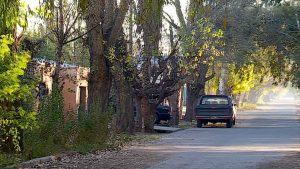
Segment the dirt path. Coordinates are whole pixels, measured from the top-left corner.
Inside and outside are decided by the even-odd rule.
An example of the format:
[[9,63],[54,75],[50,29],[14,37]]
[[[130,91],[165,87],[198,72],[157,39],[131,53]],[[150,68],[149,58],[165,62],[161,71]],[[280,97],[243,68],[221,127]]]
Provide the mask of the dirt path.
[[41,168],[66,169],[136,169],[134,168],[143,169],[149,167],[153,164],[153,161],[158,161],[164,158],[153,153],[148,153],[137,151],[125,149],[124,150],[98,153],[85,155],[77,154],[77,153],[66,156],[60,158],[55,161],[39,164],[29,167],[19,167],[22,168]]

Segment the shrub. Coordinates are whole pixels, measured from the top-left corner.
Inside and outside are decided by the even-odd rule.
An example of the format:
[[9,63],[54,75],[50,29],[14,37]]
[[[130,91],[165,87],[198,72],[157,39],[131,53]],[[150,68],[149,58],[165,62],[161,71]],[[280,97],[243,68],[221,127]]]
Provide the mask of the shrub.
[[22,51],[16,52],[11,51],[10,47],[13,43],[13,39],[8,35],[4,36],[4,35],[0,37],[0,48],[1,46],[0,55],[0,118],[0,151],[11,152],[21,152],[21,139],[23,130],[33,129],[36,125],[36,112],[24,111],[23,104],[29,101],[31,96],[30,92],[33,86],[29,83],[25,83],[28,81],[23,81],[20,77],[24,75],[24,71],[30,58],[28,53]]
[[80,152],[87,152],[95,150],[103,149],[107,147],[107,143],[109,136],[109,131],[108,127],[111,120],[111,110],[107,110],[109,111],[105,113],[100,113],[96,111],[90,111],[89,113],[83,112],[79,112],[78,117],[78,137],[77,137],[75,142],[74,149]]
[[21,161],[21,160],[18,155],[8,154],[1,154],[0,152],[0,168],[7,166],[12,165]]
[[66,141],[66,136],[63,113],[63,98],[60,93],[58,85],[54,84],[52,92],[49,96],[45,97],[41,102],[40,110],[38,114],[38,126],[40,127],[25,133],[24,142],[24,152],[27,158],[32,158],[37,157],[44,156],[58,152],[64,149],[65,139]]
[[109,137],[109,131],[108,127],[111,120],[111,111],[104,113],[100,113],[96,111],[84,112],[79,111],[78,114],[77,119],[65,121],[64,119],[63,104],[63,98],[60,93],[58,85],[55,85],[50,95],[43,99],[38,116],[38,120],[39,128],[25,133],[24,144],[25,142],[24,153],[27,159],[29,159],[58,153],[63,151],[74,150],[84,153],[96,150],[107,148],[107,140]]

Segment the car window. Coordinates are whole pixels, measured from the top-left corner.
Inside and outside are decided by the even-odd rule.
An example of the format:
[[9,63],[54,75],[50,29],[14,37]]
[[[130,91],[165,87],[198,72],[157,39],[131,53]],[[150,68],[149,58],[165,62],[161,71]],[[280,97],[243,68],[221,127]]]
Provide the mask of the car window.
[[225,105],[229,104],[229,102],[227,98],[223,97],[204,97],[203,99],[202,97],[201,104],[216,104]]

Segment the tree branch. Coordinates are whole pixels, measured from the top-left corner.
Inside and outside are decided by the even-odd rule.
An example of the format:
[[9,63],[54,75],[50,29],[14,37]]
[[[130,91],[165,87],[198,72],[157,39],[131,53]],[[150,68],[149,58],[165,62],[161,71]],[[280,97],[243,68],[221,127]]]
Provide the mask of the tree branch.
[[114,24],[112,28],[112,30],[110,34],[110,37],[108,42],[108,46],[113,46],[115,44],[122,29],[123,22],[125,19],[126,13],[128,12],[129,6],[129,4],[133,1],[131,0],[121,0],[120,5],[120,7],[118,8]]
[[181,7],[180,1],[178,0],[174,0],[174,5],[176,9],[176,13],[178,17],[180,23],[184,30],[187,31],[187,27],[184,17]]
[[[175,23],[173,19],[171,19],[171,17],[168,13],[164,12],[163,18],[173,27],[176,29],[177,29],[181,28],[176,24]],[[168,18],[165,16],[166,14],[168,17]]]
[[79,39],[86,35],[90,32],[102,24],[100,23],[96,25],[86,32],[74,38],[63,43],[63,44],[67,44],[71,42]]

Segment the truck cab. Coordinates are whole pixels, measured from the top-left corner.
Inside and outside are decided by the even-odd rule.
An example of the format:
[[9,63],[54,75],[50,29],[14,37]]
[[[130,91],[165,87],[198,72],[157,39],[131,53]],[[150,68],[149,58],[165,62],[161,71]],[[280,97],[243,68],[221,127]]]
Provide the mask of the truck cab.
[[230,128],[234,126],[236,122],[236,105],[230,97],[225,95],[205,95],[201,97],[199,102],[195,109],[195,117],[197,121],[197,126],[198,128],[202,127],[210,122],[211,123],[226,123],[226,128]]

